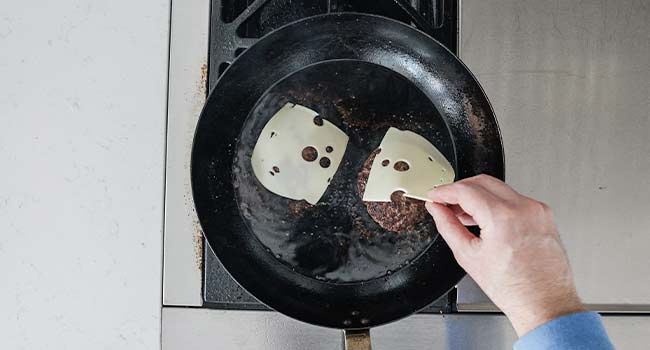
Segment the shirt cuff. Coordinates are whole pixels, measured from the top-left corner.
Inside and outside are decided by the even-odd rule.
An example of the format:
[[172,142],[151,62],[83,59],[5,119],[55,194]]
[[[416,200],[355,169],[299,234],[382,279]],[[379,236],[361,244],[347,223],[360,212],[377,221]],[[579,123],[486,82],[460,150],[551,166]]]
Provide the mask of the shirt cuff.
[[615,349],[610,341],[602,322],[600,315],[593,312],[581,312],[563,316],[550,321],[532,330],[519,339],[514,345],[514,350],[610,350]]

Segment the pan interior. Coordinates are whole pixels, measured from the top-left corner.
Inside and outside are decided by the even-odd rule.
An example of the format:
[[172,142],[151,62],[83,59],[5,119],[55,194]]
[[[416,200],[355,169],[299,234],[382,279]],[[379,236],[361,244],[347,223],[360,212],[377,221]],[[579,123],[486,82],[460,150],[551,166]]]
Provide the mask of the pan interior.
[[[426,95],[408,80],[390,69],[371,63],[354,60],[334,60],[311,65],[286,77],[270,88],[259,100],[244,122],[232,166],[233,182],[240,214],[249,229],[267,248],[267,252],[295,271],[311,278],[338,283],[355,283],[388,275],[405,266],[418,257],[438,236],[434,223],[429,216],[415,230],[397,233],[385,230],[370,218],[357,190],[357,179],[363,164],[373,150],[377,148],[389,126],[414,131],[427,139],[440,150],[456,169],[452,140],[444,120]],[[297,103],[314,110],[345,132],[350,138],[344,157],[326,192],[317,205],[312,206],[305,202],[284,198],[267,191],[253,174],[250,162],[252,151],[262,129],[272,116],[287,102]],[[296,179],[296,185],[300,186],[300,179]]]

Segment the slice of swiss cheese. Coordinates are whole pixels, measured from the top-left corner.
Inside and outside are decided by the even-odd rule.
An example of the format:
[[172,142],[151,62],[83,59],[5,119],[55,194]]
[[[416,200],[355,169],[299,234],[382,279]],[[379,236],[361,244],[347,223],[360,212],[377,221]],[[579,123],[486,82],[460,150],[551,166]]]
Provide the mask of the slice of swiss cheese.
[[[391,127],[384,137],[380,145],[381,150],[374,159],[363,197],[364,201],[391,202],[391,194],[396,191],[403,191],[406,197],[428,201],[427,192],[437,186],[453,182],[455,177],[454,169],[441,152],[423,137],[411,131],[398,129]],[[399,171],[394,168],[395,163],[402,161],[408,164],[408,171]]]
[[[340,164],[347,146],[348,136],[331,122],[319,117],[317,112],[303,106],[287,102],[267,123],[259,136],[253,151],[251,159],[252,168],[256,177],[265,188],[278,195],[288,198],[298,200],[304,199],[311,204],[316,204],[325,192]],[[302,151],[307,147],[312,147],[316,149],[318,156],[312,161],[303,160]],[[329,163],[327,167],[323,166]]]

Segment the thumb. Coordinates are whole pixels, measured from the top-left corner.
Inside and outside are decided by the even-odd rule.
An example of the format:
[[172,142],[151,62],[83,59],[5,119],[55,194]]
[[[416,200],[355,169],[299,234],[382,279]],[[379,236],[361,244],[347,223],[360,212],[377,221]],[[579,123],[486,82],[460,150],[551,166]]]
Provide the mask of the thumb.
[[473,235],[459,220],[450,208],[442,204],[429,202],[426,202],[425,207],[432,216],[439,232],[445,240],[457,258],[463,255],[462,253],[468,249],[470,249],[472,241],[479,238]]

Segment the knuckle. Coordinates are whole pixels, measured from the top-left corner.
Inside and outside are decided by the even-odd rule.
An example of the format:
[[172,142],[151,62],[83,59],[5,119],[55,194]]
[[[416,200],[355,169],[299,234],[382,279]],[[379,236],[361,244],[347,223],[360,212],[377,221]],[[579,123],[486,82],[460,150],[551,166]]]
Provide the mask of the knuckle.
[[454,192],[458,195],[462,195],[468,192],[470,187],[466,182],[456,182],[449,186],[453,186],[453,192]]
[[472,186],[466,181],[464,181],[462,180],[455,183],[454,182],[454,187],[458,190],[460,191],[469,189]]
[[455,185],[457,191],[461,193],[466,193],[473,192],[475,188],[473,184],[470,183],[465,181],[460,181],[462,182],[457,182]]
[[480,184],[491,187],[502,187],[507,186],[504,182],[490,175],[486,174],[480,174],[474,177],[477,181]]
[[480,186],[483,185],[483,186],[489,181],[487,175],[483,174],[479,174],[465,179],[462,181],[470,185],[476,186]]
[[542,216],[548,218],[552,217],[552,211],[550,207],[550,206],[543,202],[538,201],[534,201],[534,210]]

